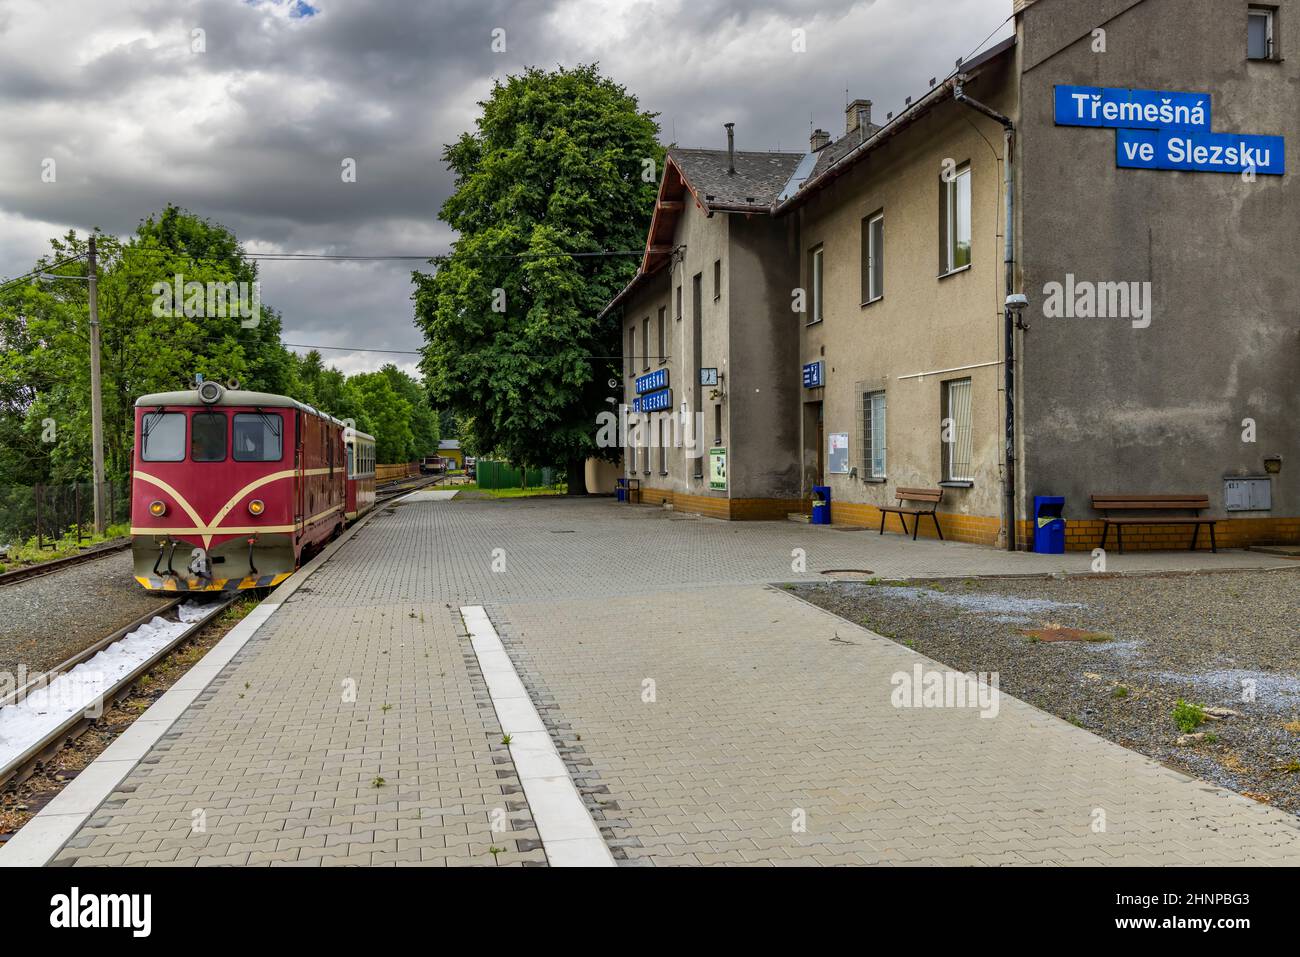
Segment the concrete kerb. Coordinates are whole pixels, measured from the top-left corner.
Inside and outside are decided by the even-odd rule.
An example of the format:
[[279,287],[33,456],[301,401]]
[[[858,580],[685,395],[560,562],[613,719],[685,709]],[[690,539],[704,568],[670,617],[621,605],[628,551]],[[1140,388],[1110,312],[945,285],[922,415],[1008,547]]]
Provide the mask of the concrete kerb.
[[[263,600],[107,748],[5,844],[0,846],[0,867],[37,867],[46,865],[173,726],[177,720],[289,597],[376,515],[375,509],[359,520]],[[404,495],[384,505],[396,505],[409,496]]]

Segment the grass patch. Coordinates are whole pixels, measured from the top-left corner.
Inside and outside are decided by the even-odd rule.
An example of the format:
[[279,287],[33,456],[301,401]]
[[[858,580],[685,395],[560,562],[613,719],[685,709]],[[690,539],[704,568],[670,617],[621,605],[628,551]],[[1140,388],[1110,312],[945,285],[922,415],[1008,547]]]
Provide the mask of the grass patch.
[[1173,710],[1173,718],[1180,731],[1187,733],[1191,733],[1205,721],[1205,712],[1202,706],[1179,699]]
[[499,489],[480,488],[476,482],[472,482],[448,487],[460,491],[475,491],[497,498],[507,498],[526,497],[546,495],[567,495],[567,484],[521,488],[516,487]]
[[71,527],[58,540],[52,540],[47,536],[43,539],[46,547],[38,548],[35,535],[24,542],[8,546],[4,567],[11,568],[72,556],[91,546],[112,540],[130,537],[130,523],[121,523],[108,526],[103,534],[84,533],[79,544],[75,526]]

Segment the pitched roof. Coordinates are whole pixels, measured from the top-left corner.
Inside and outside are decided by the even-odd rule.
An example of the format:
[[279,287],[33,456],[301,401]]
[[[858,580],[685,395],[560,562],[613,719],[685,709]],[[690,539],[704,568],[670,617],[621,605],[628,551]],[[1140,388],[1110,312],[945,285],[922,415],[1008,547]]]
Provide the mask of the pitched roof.
[[811,176],[816,177],[845,156],[852,150],[880,131],[882,127],[872,122],[830,143],[817,152],[817,160]]
[[766,214],[803,157],[804,153],[736,151],[734,155],[735,174],[729,172],[728,151],[672,147],[668,154],[681,170],[689,188],[706,208],[720,209],[726,207],[753,207]]

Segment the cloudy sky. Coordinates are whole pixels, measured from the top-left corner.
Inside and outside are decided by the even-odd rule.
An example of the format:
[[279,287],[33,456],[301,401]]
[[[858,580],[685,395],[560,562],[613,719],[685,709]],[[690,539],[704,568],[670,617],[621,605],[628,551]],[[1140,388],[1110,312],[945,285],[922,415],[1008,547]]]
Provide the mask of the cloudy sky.
[[[738,149],[806,149],[811,125],[842,133],[844,96],[872,98],[876,118],[895,110],[985,41],[1008,35],[1009,0],[439,0],[0,0],[0,279],[21,274],[69,227],[128,234],[142,217],[172,202],[231,227],[250,250],[369,255],[442,253],[454,237],[436,214],[452,183],[440,160],[441,148],[470,126],[493,81],[522,68],[596,61],[659,116],[665,144],[724,147],[723,122],[736,121]],[[348,373],[393,361],[412,369],[416,356],[351,350],[416,350],[422,341],[411,320],[409,263],[268,263],[262,264],[262,299],[284,313],[285,342],[343,347],[323,354]],[[356,160],[357,182],[342,182],[343,158]],[[56,182],[41,182],[44,159],[55,159]],[[794,29],[805,30],[806,52],[791,50]],[[504,30],[505,52],[493,52],[493,31]]]

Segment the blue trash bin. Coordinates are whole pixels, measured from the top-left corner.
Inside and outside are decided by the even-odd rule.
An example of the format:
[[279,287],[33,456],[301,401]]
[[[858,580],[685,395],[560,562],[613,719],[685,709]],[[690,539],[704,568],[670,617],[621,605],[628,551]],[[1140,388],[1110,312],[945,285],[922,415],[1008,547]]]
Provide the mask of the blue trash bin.
[[627,499],[627,479],[623,477],[616,478],[616,502],[625,502]]
[[1034,496],[1034,552],[1049,554],[1063,554],[1065,550],[1065,520],[1062,514],[1065,502],[1064,496]]
[[831,489],[827,486],[813,485],[812,490],[813,498],[811,524],[824,525],[831,525]]

